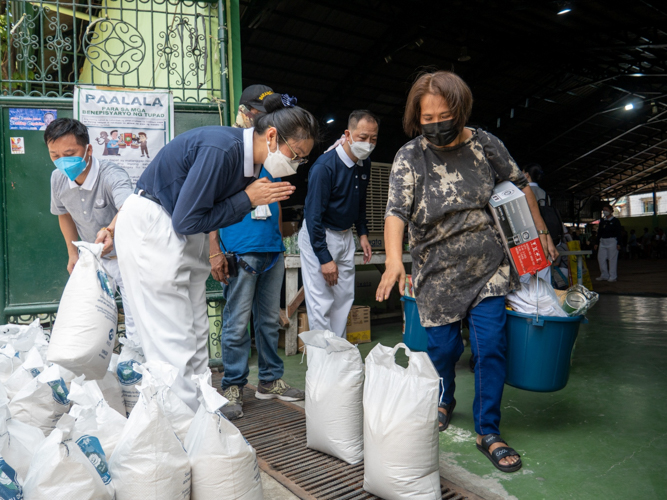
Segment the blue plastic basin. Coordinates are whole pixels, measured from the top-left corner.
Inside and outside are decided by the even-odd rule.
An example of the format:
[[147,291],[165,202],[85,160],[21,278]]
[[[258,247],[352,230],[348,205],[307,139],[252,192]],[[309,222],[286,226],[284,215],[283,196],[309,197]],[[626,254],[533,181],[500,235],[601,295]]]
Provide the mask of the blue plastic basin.
[[426,329],[420,324],[419,314],[417,304],[414,298],[402,296],[401,300],[404,304],[405,328],[403,336],[403,341],[412,351],[421,351],[426,352],[428,345],[428,335]]
[[508,310],[506,326],[507,338],[507,355],[506,360],[507,370],[505,383],[514,387],[535,392],[550,392],[557,391],[565,387],[569,377],[571,356],[581,322],[588,322],[584,316],[570,317],[538,317]]

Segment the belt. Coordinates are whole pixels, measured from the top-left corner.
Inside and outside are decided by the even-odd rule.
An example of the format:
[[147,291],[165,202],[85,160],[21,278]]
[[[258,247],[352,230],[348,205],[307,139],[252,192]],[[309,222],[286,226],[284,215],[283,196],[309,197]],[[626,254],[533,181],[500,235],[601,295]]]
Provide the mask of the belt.
[[156,197],[148,193],[144,190],[137,187],[134,192],[134,193],[151,201],[161,206],[162,206],[162,204],[160,200]]

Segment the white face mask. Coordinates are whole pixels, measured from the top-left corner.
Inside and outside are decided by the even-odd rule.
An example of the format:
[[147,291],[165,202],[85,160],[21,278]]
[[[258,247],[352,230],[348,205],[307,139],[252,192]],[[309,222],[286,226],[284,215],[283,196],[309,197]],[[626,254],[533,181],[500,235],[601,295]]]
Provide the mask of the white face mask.
[[609,218],[611,216],[611,212],[607,211],[603,211],[603,214],[605,218]]
[[368,142],[360,142],[362,141],[354,142],[352,139],[351,133],[350,135],[350,147],[352,154],[360,160],[364,160],[370,156],[375,147],[375,145]]
[[296,174],[299,165],[298,161],[291,161],[291,159],[282,153],[278,147],[275,152],[271,152],[270,147],[270,142],[267,141],[268,156],[264,162],[264,167],[273,178],[281,178]]

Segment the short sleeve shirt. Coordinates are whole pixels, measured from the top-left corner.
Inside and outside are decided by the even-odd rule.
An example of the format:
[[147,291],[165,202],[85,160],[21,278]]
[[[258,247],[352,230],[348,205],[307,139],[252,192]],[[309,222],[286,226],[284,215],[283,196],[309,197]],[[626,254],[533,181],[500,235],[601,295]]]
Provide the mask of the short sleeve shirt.
[[84,183],[80,186],[66,177],[63,173],[56,169],[51,176],[51,213],[55,215],[70,214],[76,226],[81,241],[94,242],[98,231],[112,221],[127,198],[133,193],[132,184],[129,176],[123,168],[110,161],[100,161],[94,158],[91,169]]
[[392,167],[386,216],[396,216],[408,224],[413,270],[413,283],[422,325],[426,327],[442,326],[463,319],[469,310],[487,297],[506,295],[516,285],[518,277],[512,272],[499,235],[487,207],[494,185],[507,179],[522,189],[527,186],[527,181],[501,141],[494,136],[481,130],[475,130],[466,142],[450,148],[435,148],[422,135],[405,144],[398,152]]

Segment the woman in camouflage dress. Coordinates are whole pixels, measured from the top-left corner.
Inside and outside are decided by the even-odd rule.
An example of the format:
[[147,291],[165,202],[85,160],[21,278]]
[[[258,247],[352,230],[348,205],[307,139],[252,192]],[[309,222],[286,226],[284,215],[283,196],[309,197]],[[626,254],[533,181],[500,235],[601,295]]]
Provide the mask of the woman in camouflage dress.
[[385,221],[386,270],[377,291],[377,300],[386,300],[397,281],[403,294],[405,273],[401,258],[404,229],[408,225],[413,268],[413,283],[421,322],[428,332],[428,353],[443,380],[444,389],[439,408],[440,431],[447,429],[456,403],[454,396],[454,367],[464,349],[460,331],[460,320],[468,319],[471,346],[475,361],[475,396],[473,408],[478,447],[500,471],[513,472],[521,467],[520,456],[499,437],[500,407],[505,377],[505,297],[518,283],[518,277],[511,267],[487,206],[495,183],[510,180],[525,193],[546,254],[556,259],[557,252],[549,236],[534,196],[523,174],[500,140],[484,131],[464,127],[472,110],[472,94],[465,82],[451,72],[439,71],[419,76],[409,94],[404,117],[404,128],[407,134],[415,137],[399,150],[393,163]]

